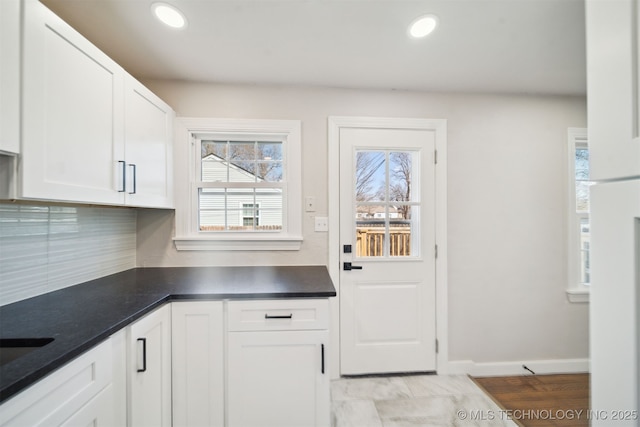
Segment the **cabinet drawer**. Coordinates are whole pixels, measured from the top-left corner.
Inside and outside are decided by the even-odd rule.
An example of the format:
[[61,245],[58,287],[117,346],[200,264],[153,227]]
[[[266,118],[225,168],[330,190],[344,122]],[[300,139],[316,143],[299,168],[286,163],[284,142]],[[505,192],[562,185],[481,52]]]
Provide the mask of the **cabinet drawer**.
[[58,426],[78,411],[97,394],[112,382],[112,342],[108,340],[70,362],[66,365],[9,400],[0,407],[0,426]]
[[264,331],[287,330],[317,330],[328,329],[329,321],[328,299],[299,299],[293,300],[283,299],[281,300],[237,301],[229,301],[228,306],[228,331]]

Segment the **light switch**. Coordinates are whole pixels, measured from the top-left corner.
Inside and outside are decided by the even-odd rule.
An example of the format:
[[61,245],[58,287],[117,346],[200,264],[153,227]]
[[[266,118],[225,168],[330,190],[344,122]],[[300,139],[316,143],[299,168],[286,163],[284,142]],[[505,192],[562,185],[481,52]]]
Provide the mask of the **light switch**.
[[327,232],[328,230],[328,217],[315,217],[315,231],[318,232]]

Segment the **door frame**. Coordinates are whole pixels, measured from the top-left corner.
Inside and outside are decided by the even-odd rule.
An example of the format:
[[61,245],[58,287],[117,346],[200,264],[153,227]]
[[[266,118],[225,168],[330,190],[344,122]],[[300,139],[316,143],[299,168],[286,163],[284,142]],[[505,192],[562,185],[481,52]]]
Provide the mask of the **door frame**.
[[332,378],[340,377],[340,240],[340,185],[338,172],[340,167],[339,144],[340,129],[346,128],[429,130],[435,132],[435,147],[437,151],[437,164],[435,170],[435,236],[438,252],[435,269],[436,309],[436,338],[438,342],[438,351],[436,355],[437,374],[445,374],[448,370],[448,334],[447,237],[447,119],[386,118],[378,117],[328,116],[328,223],[329,227],[328,240],[328,271],[336,288],[337,296],[330,299],[331,309],[331,365],[338,368],[332,370]]

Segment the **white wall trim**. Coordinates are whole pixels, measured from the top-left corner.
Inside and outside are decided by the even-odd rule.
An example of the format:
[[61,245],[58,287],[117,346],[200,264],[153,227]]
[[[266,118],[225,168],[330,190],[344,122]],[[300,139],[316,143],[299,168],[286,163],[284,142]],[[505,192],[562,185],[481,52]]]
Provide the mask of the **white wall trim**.
[[477,363],[471,360],[453,361],[449,362],[445,374],[481,376],[529,375],[532,375],[522,367],[525,365],[537,374],[581,373],[590,372],[590,359],[582,359],[559,359],[520,361],[500,362],[481,362]]
[[448,320],[447,261],[448,248],[447,243],[447,121],[443,119],[361,117],[351,117],[329,116],[328,121],[328,170],[329,254],[328,270],[337,292],[337,297],[330,300],[331,316],[331,363],[338,368],[332,370],[333,379],[340,376],[340,339],[339,335],[340,325],[340,244],[339,174],[334,171],[339,171],[339,134],[341,128],[355,128],[410,129],[431,130],[435,132],[435,146],[438,153],[438,163],[435,169],[436,193],[436,242],[438,246],[438,257],[436,261],[436,336],[439,342],[439,351],[436,357],[437,369],[438,373],[445,373],[448,365]]

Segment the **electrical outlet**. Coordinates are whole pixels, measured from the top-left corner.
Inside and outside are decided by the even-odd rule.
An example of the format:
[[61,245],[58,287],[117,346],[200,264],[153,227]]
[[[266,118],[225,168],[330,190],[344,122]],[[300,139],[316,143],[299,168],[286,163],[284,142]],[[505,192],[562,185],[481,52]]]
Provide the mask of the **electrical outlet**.
[[315,231],[318,232],[327,232],[328,230],[328,217],[315,217]]
[[316,203],[315,202],[315,197],[311,196],[307,196],[306,198],[305,196],[305,211],[308,212],[315,212],[316,209],[315,208]]

